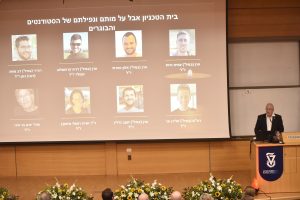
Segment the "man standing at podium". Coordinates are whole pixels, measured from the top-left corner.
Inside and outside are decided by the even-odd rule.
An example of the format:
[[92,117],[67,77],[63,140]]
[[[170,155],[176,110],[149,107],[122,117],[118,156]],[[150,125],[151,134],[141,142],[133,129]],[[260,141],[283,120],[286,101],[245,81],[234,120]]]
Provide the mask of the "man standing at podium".
[[255,131],[256,139],[262,141],[266,140],[270,142],[279,142],[281,134],[284,130],[284,128],[282,118],[280,115],[274,113],[274,107],[272,103],[268,103],[266,106],[266,113],[258,116],[257,121],[255,127]]

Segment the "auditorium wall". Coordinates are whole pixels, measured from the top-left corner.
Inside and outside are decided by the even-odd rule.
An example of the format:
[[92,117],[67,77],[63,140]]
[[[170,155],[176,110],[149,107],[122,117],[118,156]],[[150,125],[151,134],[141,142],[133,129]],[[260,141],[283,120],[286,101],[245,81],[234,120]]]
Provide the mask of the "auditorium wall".
[[300,9],[299,2],[295,1],[257,1],[229,1],[228,10],[228,30],[229,34],[228,55],[229,87],[230,108],[231,120],[231,132],[233,136],[239,136],[254,135],[253,128],[255,124],[257,115],[263,113],[266,102],[272,102],[275,107],[275,113],[282,115],[286,133],[300,130],[299,118],[300,116],[300,94],[299,35]]
[[[101,143],[79,144],[35,144],[13,145],[2,145],[0,148],[0,158],[1,162],[0,169],[0,176],[61,176],[84,175],[106,175],[129,174],[145,174],[168,173],[208,172],[213,171],[229,171],[250,170],[249,141],[214,141],[210,142],[200,141],[172,141],[164,142],[161,141],[157,142],[131,142],[117,143],[113,142]],[[128,148],[131,148],[131,160],[128,160]]]
[[[235,138],[234,140],[216,141],[174,141],[128,142],[104,142],[65,144],[0,144],[0,176],[36,176],[101,175],[132,174],[173,173],[198,172],[250,170],[249,140],[239,140]],[[273,0],[269,1],[259,0],[248,1],[244,0],[228,0],[228,38],[230,42],[269,41],[299,40],[300,36],[300,2],[296,0]],[[0,10],[24,8],[31,8],[32,4],[38,2],[37,6],[41,6],[45,8],[51,8],[59,7],[62,1],[37,1],[31,0],[26,2],[19,0],[1,1]],[[73,4],[80,5],[81,1],[66,1],[66,6],[72,2]],[[128,150],[131,149],[131,160],[128,160]],[[83,1],[92,6],[94,1]]]

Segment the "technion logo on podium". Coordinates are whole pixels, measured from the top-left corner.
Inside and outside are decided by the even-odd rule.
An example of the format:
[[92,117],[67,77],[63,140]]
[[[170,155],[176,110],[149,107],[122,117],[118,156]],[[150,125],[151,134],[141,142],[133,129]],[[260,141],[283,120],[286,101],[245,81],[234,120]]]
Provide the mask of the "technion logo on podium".
[[281,146],[276,146],[274,147],[259,147],[259,171],[260,175],[264,180],[269,181],[274,181],[280,178],[283,172],[283,147]]

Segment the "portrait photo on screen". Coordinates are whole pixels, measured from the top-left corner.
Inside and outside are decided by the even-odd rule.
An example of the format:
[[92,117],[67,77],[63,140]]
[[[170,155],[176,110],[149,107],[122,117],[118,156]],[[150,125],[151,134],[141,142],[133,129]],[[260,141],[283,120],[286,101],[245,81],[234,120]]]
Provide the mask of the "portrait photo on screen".
[[16,104],[15,108],[14,113],[16,116],[23,115],[37,115],[39,110],[38,101],[38,94],[36,90],[31,88],[27,89],[15,89]]
[[117,112],[120,113],[127,113],[144,112],[144,106],[143,89],[143,85],[130,85],[128,86],[117,86],[116,90],[117,94]]
[[197,110],[197,99],[196,88],[196,84],[171,84],[170,87],[170,92],[171,108],[171,112],[174,114],[191,114],[196,112]]
[[74,32],[72,33],[63,33],[63,45],[64,59],[87,59],[89,58],[88,37],[88,33],[86,32]]
[[142,57],[142,31],[140,30],[134,30],[130,31],[116,31],[115,34],[115,48],[116,56],[117,58],[126,57]]
[[172,56],[195,56],[196,54],[196,48],[195,33],[195,29],[179,29],[177,30],[169,30],[169,55]]
[[82,114],[89,114],[91,113],[90,96],[90,88],[88,87],[66,87],[64,88],[65,102],[65,114],[75,114],[73,115]]
[[11,36],[12,42],[12,61],[30,61],[37,60],[37,35],[35,34],[25,34],[23,35],[13,35]]

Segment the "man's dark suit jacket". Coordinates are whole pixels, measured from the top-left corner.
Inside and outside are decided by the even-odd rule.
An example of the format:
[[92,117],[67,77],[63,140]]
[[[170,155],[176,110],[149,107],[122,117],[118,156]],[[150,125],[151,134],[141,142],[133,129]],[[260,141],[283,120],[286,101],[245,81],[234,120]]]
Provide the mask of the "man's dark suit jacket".
[[280,115],[276,114],[272,118],[272,125],[271,130],[269,133],[272,135],[267,136],[268,135],[266,118],[266,114],[262,114],[258,116],[256,124],[254,131],[257,138],[262,138],[260,137],[262,134],[266,136],[266,138],[266,139],[270,141],[277,131],[282,132],[284,131],[284,128],[282,118]]

